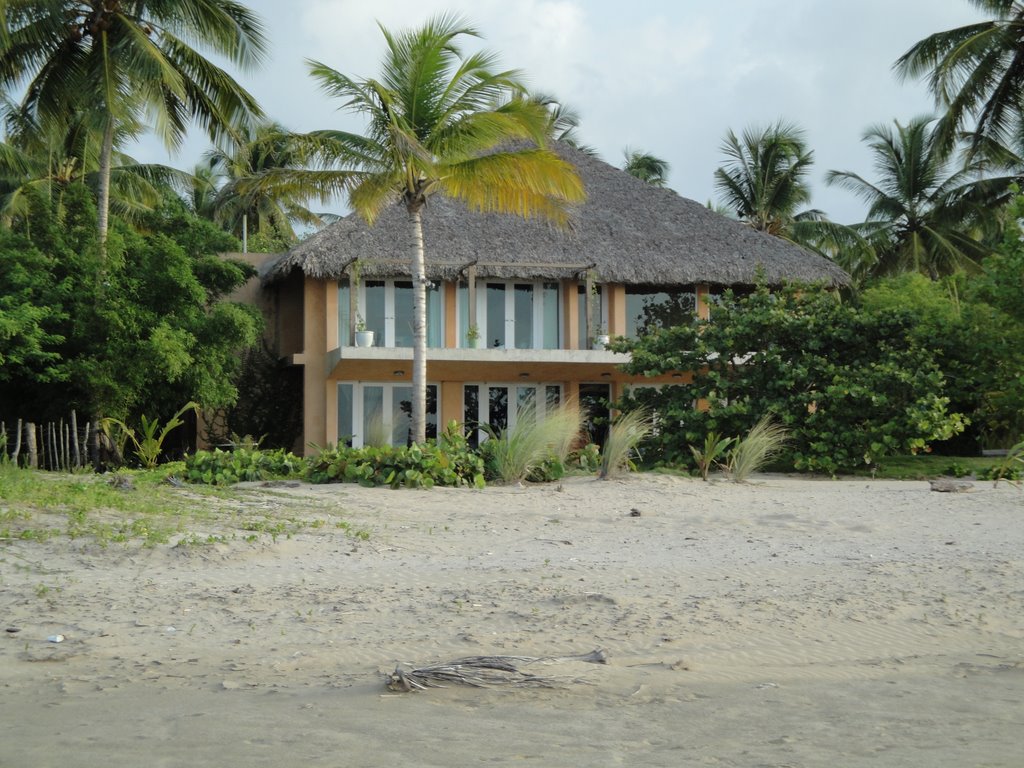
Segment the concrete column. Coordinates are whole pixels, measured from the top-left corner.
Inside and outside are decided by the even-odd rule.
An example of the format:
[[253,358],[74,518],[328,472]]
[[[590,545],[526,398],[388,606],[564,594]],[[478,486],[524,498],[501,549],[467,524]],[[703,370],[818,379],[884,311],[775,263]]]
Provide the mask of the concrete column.
[[461,424],[463,420],[463,389],[462,382],[445,381],[439,383],[438,409],[438,433],[442,433],[449,421],[456,420]]
[[[324,446],[327,442],[326,423],[326,396],[327,316],[326,285],[324,281],[306,277],[303,290],[303,351],[300,359],[303,364],[304,386],[304,417],[303,446],[312,443]],[[335,322],[335,339],[337,334],[337,328]]]
[[626,301],[625,286],[620,284],[604,285],[605,300],[608,311],[608,322],[607,331],[609,335],[613,336],[625,335],[626,329]]
[[580,343],[578,282],[566,280],[562,282],[563,328],[563,349],[580,349]]
[[696,313],[699,319],[706,320],[710,318],[710,305],[709,301],[710,295],[710,289],[708,284],[701,283],[695,286],[696,302]]

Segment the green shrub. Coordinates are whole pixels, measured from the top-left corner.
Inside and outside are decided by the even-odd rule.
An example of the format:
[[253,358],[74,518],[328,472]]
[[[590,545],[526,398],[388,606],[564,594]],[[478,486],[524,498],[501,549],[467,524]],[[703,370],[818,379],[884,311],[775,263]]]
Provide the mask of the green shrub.
[[368,487],[387,485],[391,487],[428,488],[434,485],[484,487],[484,468],[482,459],[449,435],[438,443],[415,444],[407,447],[371,446],[360,448],[343,447],[326,449],[309,461],[306,476],[313,483],[342,482],[355,482]]
[[[772,292],[762,285],[748,297],[736,297],[727,291],[712,309],[712,319],[661,329],[623,346],[633,354],[625,370],[631,374],[658,375],[680,370],[693,372],[692,382],[639,391],[621,405],[627,410],[645,405],[659,416],[659,431],[648,443],[655,449],[654,459],[677,465],[692,465],[690,445],[700,445],[709,432],[736,435],[747,433],[761,414],[773,412],[791,436],[782,459],[796,469],[828,472],[874,465],[883,457],[917,452],[962,432],[965,422],[961,414],[950,410],[946,382],[933,351],[916,337],[914,315],[900,310],[866,312],[841,301],[836,295],[812,286],[791,286]],[[707,411],[694,409],[695,400],[707,403]]]
[[689,446],[695,461],[697,469],[703,480],[707,481],[710,471],[720,458],[724,456],[736,439],[732,437],[721,437],[714,431],[705,434],[703,449],[699,448],[693,445]]
[[227,485],[243,481],[254,481],[295,475],[302,470],[304,463],[301,458],[283,450],[264,451],[254,448],[238,448],[229,452],[216,448],[212,451],[199,451],[185,460],[185,479],[190,483],[214,485]]

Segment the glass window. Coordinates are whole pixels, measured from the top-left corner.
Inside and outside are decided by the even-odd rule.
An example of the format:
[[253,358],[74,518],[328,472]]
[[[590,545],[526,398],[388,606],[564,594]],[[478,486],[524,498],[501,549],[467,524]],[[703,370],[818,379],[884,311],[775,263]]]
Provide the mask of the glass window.
[[487,422],[494,431],[499,432],[507,428],[509,415],[508,410],[508,387],[502,386],[493,386],[489,388],[489,396],[488,417]]
[[384,387],[379,385],[363,385],[362,389],[363,401],[363,421],[362,446],[382,446],[390,443],[389,434],[384,417]]
[[501,348],[506,347],[505,326],[505,297],[506,287],[504,283],[488,283],[486,287],[486,329],[481,329],[481,332],[486,334],[486,347]]
[[561,387],[558,385],[547,385],[545,388],[546,410],[549,412],[559,407],[561,400]]
[[515,349],[529,349],[533,347],[534,291],[533,284],[514,284],[514,317]]
[[536,402],[537,388],[534,386],[521,386],[517,388],[517,418],[536,418]]
[[430,283],[426,291],[427,305],[426,309],[427,319],[427,347],[438,348],[444,346],[443,333],[443,300],[440,286],[436,283]]
[[662,286],[651,286],[635,285],[626,287],[626,337],[636,338],[656,328],[665,328],[689,323],[693,318],[696,308],[696,295],[692,288],[666,289]]
[[414,306],[413,285],[411,281],[394,281],[394,347],[412,347],[414,342]]
[[349,383],[339,383],[337,395],[338,445],[344,445],[351,446],[353,431],[353,385]]
[[363,286],[364,300],[361,310],[363,319],[366,324],[367,329],[375,332],[378,345],[384,345],[386,324],[385,307],[385,281],[365,281]]
[[560,343],[559,322],[560,318],[559,305],[559,283],[544,283],[542,289],[543,344],[544,349],[559,349]]
[[479,386],[475,385],[464,385],[464,408],[463,421],[467,440],[470,446],[474,448],[478,447],[479,443]]

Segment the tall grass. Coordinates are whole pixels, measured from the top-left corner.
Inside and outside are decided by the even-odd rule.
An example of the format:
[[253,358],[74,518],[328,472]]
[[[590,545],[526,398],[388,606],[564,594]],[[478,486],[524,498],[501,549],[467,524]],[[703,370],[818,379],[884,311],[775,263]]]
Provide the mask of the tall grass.
[[623,474],[629,470],[631,463],[630,457],[640,443],[653,430],[653,420],[649,412],[644,409],[639,409],[623,414],[611,424],[605,444],[602,450],[599,478],[606,479]]
[[748,433],[744,438],[740,439],[730,453],[727,470],[732,480],[737,483],[746,481],[751,474],[759,470],[781,451],[788,439],[787,430],[774,421],[771,414],[765,414]]
[[573,445],[578,441],[583,425],[583,415],[576,404],[566,404],[538,419],[533,411],[526,411],[520,414],[515,426],[491,437],[485,444],[485,450],[492,472],[507,483],[521,482],[532,471],[552,457],[564,463]]

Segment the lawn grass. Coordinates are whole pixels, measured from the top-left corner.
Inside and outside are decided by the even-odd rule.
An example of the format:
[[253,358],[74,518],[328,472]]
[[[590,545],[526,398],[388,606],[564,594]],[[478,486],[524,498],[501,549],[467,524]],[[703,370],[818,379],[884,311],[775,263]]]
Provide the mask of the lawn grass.
[[867,468],[851,473],[857,476],[871,476],[881,479],[907,479],[918,480],[949,476],[965,477],[974,476],[997,465],[1001,460],[997,457],[960,457],[929,454],[884,457],[875,468]]
[[19,469],[9,465],[0,465],[0,545],[10,540],[43,541],[56,537],[66,537],[106,546],[113,544],[155,546],[173,542],[180,545],[206,545],[235,540],[253,542],[291,536],[299,531],[327,527],[343,530],[348,535],[363,539],[369,534],[355,529],[337,514],[339,510],[304,498],[301,504],[281,494],[260,490],[193,485],[182,487],[168,483],[168,477],[183,473],[183,465],[169,464],[154,470],[132,470],[100,475],[90,473],[70,474]]

